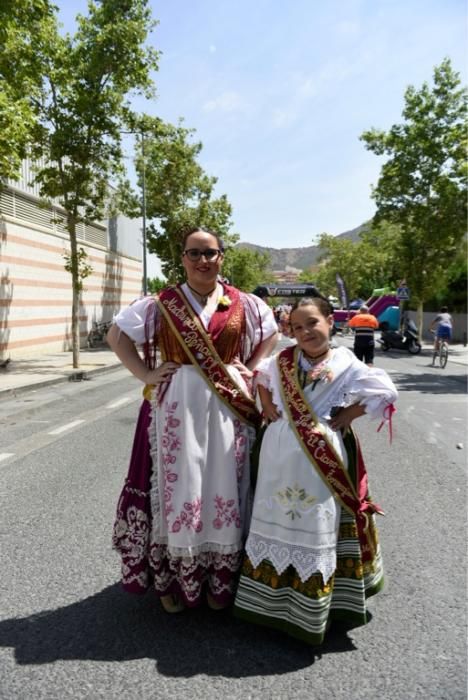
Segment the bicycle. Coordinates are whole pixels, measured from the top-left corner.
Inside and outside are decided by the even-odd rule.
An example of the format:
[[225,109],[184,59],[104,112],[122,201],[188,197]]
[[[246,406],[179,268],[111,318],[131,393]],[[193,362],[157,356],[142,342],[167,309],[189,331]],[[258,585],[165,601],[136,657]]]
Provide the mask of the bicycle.
[[[434,347],[432,363],[433,367],[435,364],[436,357],[438,357],[440,366],[443,370],[447,365],[449,350],[449,345],[444,337],[435,339],[438,340],[438,347],[437,351]],[[435,335],[436,331],[430,331]]]
[[106,335],[112,324],[112,321],[102,322],[99,323],[95,321],[92,322],[92,327],[88,334],[87,339],[87,343],[89,348],[95,348],[105,344]]

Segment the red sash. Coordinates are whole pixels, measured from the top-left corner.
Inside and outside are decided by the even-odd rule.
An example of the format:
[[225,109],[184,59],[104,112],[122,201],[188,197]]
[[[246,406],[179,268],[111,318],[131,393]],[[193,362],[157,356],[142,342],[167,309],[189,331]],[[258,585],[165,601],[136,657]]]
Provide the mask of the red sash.
[[347,512],[355,517],[363,562],[370,561],[375,557],[376,543],[373,533],[369,527],[369,514],[374,513],[384,514],[379,506],[369,499],[367,473],[357,439],[356,484],[353,484],[349,474],[340,458],[319,427],[319,422],[306,400],[297,379],[298,375],[297,359],[299,350],[298,345],[284,349],[278,356],[278,363],[283,400],[296,435],[304,452],[334,495]]
[[[212,340],[203,327],[180,288],[176,287],[165,289],[156,301],[161,312],[164,316],[178,341],[192,364],[198,369],[210,388],[215,390],[219,396],[239,418],[257,427],[260,425],[261,419],[254,400],[243,391],[230,376],[216,350]],[[241,303],[239,294],[237,290],[229,289],[232,305]]]

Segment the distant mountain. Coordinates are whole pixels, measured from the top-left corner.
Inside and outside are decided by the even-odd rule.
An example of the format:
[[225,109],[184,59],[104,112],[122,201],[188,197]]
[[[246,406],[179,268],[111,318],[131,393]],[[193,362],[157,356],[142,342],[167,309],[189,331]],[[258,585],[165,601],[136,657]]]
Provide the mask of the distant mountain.
[[[319,254],[319,250],[318,246],[314,246],[295,248],[280,248],[280,249],[261,246],[245,242],[240,242],[237,247],[247,248],[262,253],[267,253],[270,257],[270,261],[269,270],[285,270],[287,266],[303,270],[307,269],[317,263]],[[351,230],[339,234],[336,238],[348,238],[354,241],[358,241],[360,233],[364,226],[364,224]]]

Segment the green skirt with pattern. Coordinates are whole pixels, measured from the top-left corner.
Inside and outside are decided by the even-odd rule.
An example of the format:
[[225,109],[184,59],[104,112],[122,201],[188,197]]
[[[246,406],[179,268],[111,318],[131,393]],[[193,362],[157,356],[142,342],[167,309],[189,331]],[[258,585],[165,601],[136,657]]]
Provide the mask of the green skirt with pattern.
[[[363,564],[358,536],[354,518],[342,509],[337,546],[337,567],[332,577],[325,584],[320,573],[314,574],[303,583],[293,566],[289,566],[280,576],[268,560],[263,560],[255,569],[248,558],[244,560],[234,606],[234,615],[247,621],[275,628],[310,644],[318,645],[323,642],[329,621],[340,620],[352,626],[364,625],[367,621],[366,599],[383,588],[383,570],[380,549],[378,542],[374,561]],[[376,543],[377,533],[372,519],[370,528],[374,528]]]
[[[337,562],[335,572],[325,584],[319,571],[303,582],[293,566],[289,566],[282,574],[278,574],[273,565],[266,558],[255,569],[247,556],[244,560],[234,606],[234,615],[248,621],[278,629],[310,644],[317,645],[322,643],[330,622],[334,620],[344,622],[350,627],[363,625],[368,621],[366,599],[382,589],[384,583],[382,559],[374,515],[369,518],[370,538],[374,541],[375,553],[373,560],[364,564],[361,557],[361,549],[354,517],[342,508],[336,548]],[[352,482],[356,482],[357,437],[351,429],[343,439],[348,457],[348,472]]]

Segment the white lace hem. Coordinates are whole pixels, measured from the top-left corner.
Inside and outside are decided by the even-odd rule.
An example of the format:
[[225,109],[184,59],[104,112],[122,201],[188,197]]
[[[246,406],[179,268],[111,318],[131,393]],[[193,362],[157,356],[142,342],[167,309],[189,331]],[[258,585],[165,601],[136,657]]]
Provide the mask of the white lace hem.
[[184,547],[179,547],[168,545],[168,538],[164,536],[153,536],[151,540],[151,546],[166,546],[168,552],[172,557],[179,558],[189,558],[198,557],[203,554],[217,554],[224,555],[235,554],[241,551],[242,547],[241,543],[237,543],[226,545],[210,542],[206,542],[199,545]]
[[311,549],[303,546],[284,543],[283,541],[251,533],[246,544],[246,552],[253,566],[257,567],[263,560],[268,559],[274,567],[279,575],[290,565],[295,568],[303,583],[313,574],[319,572],[326,584],[336,569],[336,545],[322,547],[318,549]]

